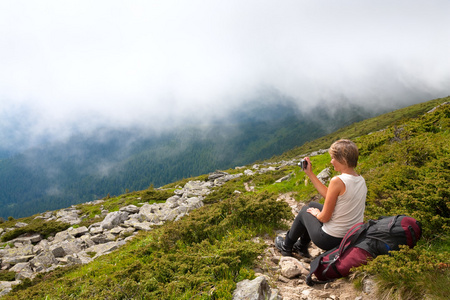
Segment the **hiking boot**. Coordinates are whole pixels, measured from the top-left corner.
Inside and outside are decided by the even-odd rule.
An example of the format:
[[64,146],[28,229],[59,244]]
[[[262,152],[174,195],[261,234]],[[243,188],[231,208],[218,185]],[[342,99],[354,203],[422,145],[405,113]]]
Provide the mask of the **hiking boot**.
[[292,256],[292,247],[287,247],[283,238],[279,236],[277,236],[275,240],[275,244],[276,248],[280,251],[283,256]]
[[309,243],[305,245],[303,245],[301,244],[301,240],[299,239],[293,246],[293,250],[297,252],[299,255],[305,258],[309,258],[311,257],[308,250]]

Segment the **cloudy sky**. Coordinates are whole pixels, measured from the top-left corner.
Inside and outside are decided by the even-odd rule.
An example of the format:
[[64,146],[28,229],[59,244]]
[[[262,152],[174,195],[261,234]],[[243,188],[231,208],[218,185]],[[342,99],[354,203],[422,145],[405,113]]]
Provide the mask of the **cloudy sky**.
[[321,0],[270,1],[266,0],[226,1],[207,0],[172,1],[58,0],[0,1],[0,137],[3,145],[46,134],[69,134],[71,129],[90,130],[105,123],[116,126],[138,125],[151,128],[191,118],[210,116],[216,117],[245,102],[259,97],[264,90],[272,89],[294,100],[304,108],[328,102],[332,105],[344,99],[376,106],[388,105],[394,102],[415,103],[450,95],[450,0],[407,1]]

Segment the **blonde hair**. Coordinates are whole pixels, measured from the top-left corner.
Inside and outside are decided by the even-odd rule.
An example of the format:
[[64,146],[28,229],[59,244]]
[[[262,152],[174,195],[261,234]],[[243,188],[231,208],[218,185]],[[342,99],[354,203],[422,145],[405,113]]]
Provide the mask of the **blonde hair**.
[[358,148],[355,143],[350,140],[346,139],[340,139],[332,144],[330,147],[329,152],[332,157],[341,163],[346,164],[348,167],[355,168],[357,165],[359,154]]

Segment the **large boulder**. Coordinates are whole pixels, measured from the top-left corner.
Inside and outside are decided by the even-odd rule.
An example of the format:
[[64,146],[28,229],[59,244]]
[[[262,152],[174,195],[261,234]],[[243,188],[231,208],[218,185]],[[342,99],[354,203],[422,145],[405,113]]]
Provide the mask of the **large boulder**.
[[134,205],[129,205],[124,207],[123,207],[119,209],[119,211],[124,212],[126,212],[130,214],[135,214],[139,212],[140,208]]
[[37,272],[41,272],[53,266],[58,264],[58,262],[52,252],[48,251],[44,251],[38,255],[31,260],[30,263],[31,267]]
[[81,220],[79,217],[79,213],[80,215],[81,211],[74,208],[66,208],[68,209],[63,209],[57,212],[56,215],[57,221],[58,221],[71,224],[72,225],[78,224],[82,221]]
[[73,228],[69,229],[68,232],[70,234],[75,237],[79,237],[87,233],[88,232],[88,228],[85,226],[81,226],[83,227]]
[[278,300],[283,298],[279,294],[278,290],[272,290],[269,285],[265,277],[264,276],[260,276],[253,280],[244,280],[237,283],[235,291],[233,293],[232,300],[265,300],[267,299],[272,300]]
[[113,212],[109,213],[101,223],[101,227],[104,229],[111,229],[116,226],[124,222],[128,218],[129,214],[129,213],[122,211],[115,211],[117,212]]
[[282,275],[287,278],[291,279],[299,276],[303,274],[304,275],[308,275],[309,273],[308,271],[302,263],[295,258],[293,257],[287,257],[287,256],[281,258],[279,264],[281,268],[281,275]]
[[112,241],[107,243],[96,245],[95,245],[85,250],[86,254],[93,253],[94,255],[94,259],[98,257],[99,256],[109,253],[115,250],[121,246],[126,243],[124,241],[114,242],[116,241]]

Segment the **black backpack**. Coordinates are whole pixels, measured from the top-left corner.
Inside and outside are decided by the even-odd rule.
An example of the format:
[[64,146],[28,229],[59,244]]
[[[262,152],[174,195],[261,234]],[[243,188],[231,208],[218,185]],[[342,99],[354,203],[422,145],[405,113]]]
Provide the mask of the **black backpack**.
[[[351,268],[366,264],[369,259],[374,258],[379,255],[389,254],[389,251],[399,250],[399,245],[407,245],[411,248],[414,247],[421,236],[421,224],[414,218],[404,215],[397,215],[389,217],[381,217],[377,220],[371,220],[366,223],[358,223],[351,228],[344,237],[339,246],[324,253],[313,260],[310,266],[310,272],[306,279],[306,283],[311,286],[317,283],[325,283],[348,275]],[[313,273],[317,280],[312,279]]]

